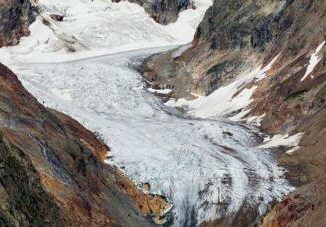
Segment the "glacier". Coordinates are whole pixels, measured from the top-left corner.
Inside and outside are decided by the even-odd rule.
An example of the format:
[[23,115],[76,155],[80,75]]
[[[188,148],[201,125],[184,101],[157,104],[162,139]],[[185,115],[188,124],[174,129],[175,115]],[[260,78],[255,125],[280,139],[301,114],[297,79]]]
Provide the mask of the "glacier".
[[[245,203],[259,208],[260,215],[264,213],[270,202],[280,199],[293,189],[283,177],[284,170],[278,166],[270,148],[261,147],[264,135],[255,127],[234,122],[224,118],[209,119],[192,117],[181,113],[174,107],[166,105],[143,86],[142,77],[133,67],[150,55],[175,48],[176,46],[188,44],[211,1],[207,0],[196,0],[197,9],[182,12],[176,23],[164,26],[155,23],[138,5],[125,2],[117,4],[109,1],[63,0],[47,1],[41,0],[37,3],[42,12],[35,23],[31,25],[31,36],[22,39],[18,46],[0,49],[0,60],[14,70],[25,87],[45,106],[61,111],[71,116],[101,137],[111,148],[106,162],[117,166],[140,187],[144,183],[151,184],[151,193],[163,195],[173,204],[172,214],[174,226],[193,226],[203,222],[234,215]],[[59,23],[48,18],[50,13],[59,13],[65,15],[64,21]]]

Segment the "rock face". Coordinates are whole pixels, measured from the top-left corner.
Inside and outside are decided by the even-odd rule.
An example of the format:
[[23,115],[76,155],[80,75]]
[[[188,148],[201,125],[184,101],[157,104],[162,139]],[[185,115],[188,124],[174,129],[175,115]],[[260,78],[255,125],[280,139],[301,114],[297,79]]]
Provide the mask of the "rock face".
[[304,123],[300,125],[298,130],[302,130],[306,131],[305,136],[301,143],[302,148],[292,155],[281,155],[280,160],[280,164],[286,166],[289,170],[289,179],[292,179],[298,187],[296,191],[295,191],[281,202],[275,205],[272,210],[264,219],[262,225],[264,227],[299,226],[325,226],[326,220],[325,214],[326,210],[326,196],[325,192],[326,188],[326,180],[325,176],[326,168],[325,162],[326,158],[326,152],[325,148],[326,144],[326,114],[326,108],[313,116],[313,118],[306,119]]
[[[186,9],[195,7],[193,2],[190,0],[128,0],[129,2],[133,2],[138,4],[144,8],[146,12],[150,14],[156,22],[163,24],[167,24],[176,21],[178,17],[179,12]],[[122,0],[111,0],[114,2],[119,2]]]
[[306,132],[301,144],[302,148],[291,155],[281,154],[279,158],[281,164],[289,169],[288,179],[298,186],[304,185],[273,209],[264,222],[264,226],[283,226],[287,224],[294,225],[304,222],[308,226],[323,226],[326,222],[320,214],[325,210],[325,198],[322,192],[325,185],[324,167],[326,164],[324,144],[325,139],[326,61],[326,49],[324,44],[326,28],[326,2],[319,0],[288,0],[284,1],[274,0],[247,1],[237,0],[216,0],[211,8],[207,11],[204,19],[197,30],[193,43],[179,53],[180,49],[153,56],[145,61],[140,69],[143,73],[148,85],[160,89],[169,88],[174,91],[169,96],[175,98],[185,97],[194,98],[193,93],[201,95],[208,95],[218,88],[229,84],[237,79],[241,75],[245,75],[259,66],[265,66],[275,60],[265,78],[261,80],[254,79],[246,87],[258,86],[252,97],[254,101],[248,107],[249,111],[246,116],[265,116],[261,123],[264,130],[271,133],[289,133]]
[[74,120],[58,112],[46,108],[40,104],[26,91],[13,73],[7,68],[0,64],[0,193],[0,226],[110,226],[114,225],[121,226],[154,226],[152,219],[162,221],[161,214],[170,207],[163,198],[141,192],[135,185],[116,168],[106,165],[103,161],[109,148],[91,133]]
[[19,41],[20,37],[29,35],[29,31],[28,27],[35,19],[35,14],[33,13],[33,9],[29,0],[0,0],[0,47],[10,45],[16,45]]
[[[299,124],[297,118],[319,112],[324,106],[323,84],[325,79],[323,69],[325,56],[314,69],[314,79],[300,80],[304,75],[311,56],[319,45],[324,41],[325,22],[324,1],[313,1],[308,5],[303,7],[304,1],[297,0],[293,1],[220,1],[215,1],[213,6],[208,10],[204,19],[197,31],[193,44],[180,56],[174,58],[171,52],[153,57],[143,64],[142,69],[145,73],[145,78],[158,88],[173,88],[175,97],[190,97],[192,92],[202,95],[208,95],[217,88],[232,82],[237,75],[246,70],[254,67],[259,64],[267,65],[276,56],[280,54],[273,68],[269,72],[269,77],[259,83],[261,88],[256,93],[256,105],[253,105],[253,113],[260,115],[266,113],[266,119],[271,119],[264,124],[275,132],[279,131],[292,130]],[[303,97],[309,97],[309,101],[301,102]],[[318,54],[323,55],[324,48]],[[299,105],[299,111],[294,110]],[[299,99],[299,102],[290,102]]]

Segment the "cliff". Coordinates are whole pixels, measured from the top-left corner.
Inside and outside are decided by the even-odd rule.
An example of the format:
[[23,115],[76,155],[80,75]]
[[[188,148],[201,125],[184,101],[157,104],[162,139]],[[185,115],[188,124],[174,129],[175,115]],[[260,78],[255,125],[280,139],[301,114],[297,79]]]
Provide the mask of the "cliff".
[[5,46],[12,45],[16,45],[21,37],[29,35],[29,31],[28,26],[35,20],[35,16],[33,8],[29,0],[0,0],[0,47]]
[[43,106],[25,90],[14,74],[6,66],[0,65],[0,183],[1,202],[0,213],[0,226],[7,226],[17,225],[22,226],[48,225],[55,226],[110,226],[114,225],[121,226],[128,226],[136,224],[142,226],[149,226],[154,225],[152,219],[160,220],[161,215],[169,206],[163,198],[144,193],[136,188],[134,184],[117,169],[103,163],[109,148],[91,133],[74,120],[58,112],[48,109]]

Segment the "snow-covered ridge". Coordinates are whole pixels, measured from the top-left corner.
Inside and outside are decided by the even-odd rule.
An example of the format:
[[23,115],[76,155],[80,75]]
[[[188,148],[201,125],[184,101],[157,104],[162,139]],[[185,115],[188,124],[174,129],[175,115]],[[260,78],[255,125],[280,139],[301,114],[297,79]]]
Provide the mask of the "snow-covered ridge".
[[[181,12],[177,22],[164,26],[155,22],[139,5],[123,1],[118,4],[107,0],[96,0],[92,1],[88,0],[57,0],[53,1],[39,0],[38,5],[41,11],[41,16],[39,16],[36,22],[30,26],[31,36],[22,39],[19,46],[12,48],[5,48],[0,50],[1,58],[2,61],[19,60],[26,62],[43,62],[64,61],[119,52],[156,47],[180,45],[191,42],[196,29],[206,10],[211,4],[211,0],[196,0],[196,10],[191,9]],[[53,20],[48,16],[51,14],[65,15],[63,22],[58,22]]]

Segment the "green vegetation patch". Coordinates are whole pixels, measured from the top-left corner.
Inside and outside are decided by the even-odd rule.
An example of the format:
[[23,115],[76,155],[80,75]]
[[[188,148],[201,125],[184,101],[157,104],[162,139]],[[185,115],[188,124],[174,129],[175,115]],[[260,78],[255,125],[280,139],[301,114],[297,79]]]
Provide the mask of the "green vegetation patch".
[[306,89],[302,90],[296,91],[288,95],[285,99],[285,101],[290,101],[294,99],[297,99],[303,97],[303,96],[307,91],[308,93],[308,90],[304,90]]

